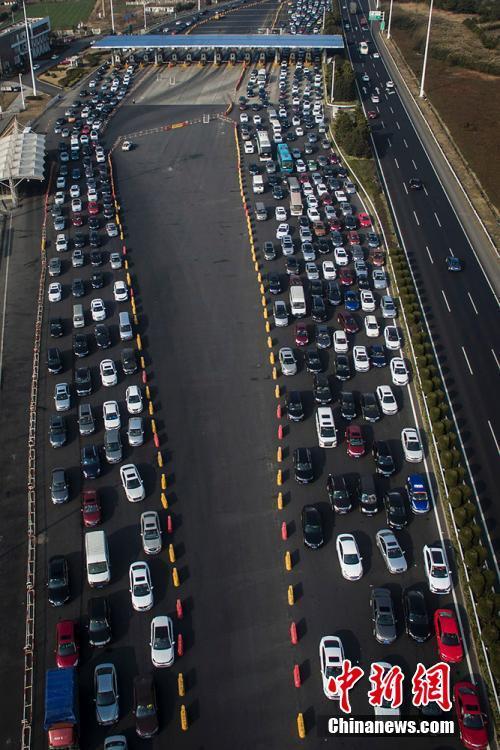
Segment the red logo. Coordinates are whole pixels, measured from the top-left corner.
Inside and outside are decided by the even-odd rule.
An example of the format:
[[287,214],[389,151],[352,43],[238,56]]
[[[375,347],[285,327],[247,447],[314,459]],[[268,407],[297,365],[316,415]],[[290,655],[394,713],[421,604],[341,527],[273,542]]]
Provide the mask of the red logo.
[[449,684],[450,666],[444,662],[440,662],[427,669],[419,662],[412,679],[412,683],[413,705],[417,707],[422,706],[426,706],[429,702],[434,701],[440,706],[443,711],[449,711],[452,706],[450,698],[450,688]]
[[373,687],[368,693],[369,702],[371,706],[381,707],[384,702],[388,702],[391,708],[398,708],[402,703],[403,698],[402,687],[404,676],[399,666],[393,666],[388,670],[376,662],[371,664],[371,671],[369,679]]
[[328,688],[331,693],[338,693],[340,700],[340,709],[345,713],[351,713],[351,707],[349,699],[349,692],[354,686],[364,675],[364,670],[360,667],[356,666],[352,666],[350,660],[346,659],[343,663],[342,673],[336,678],[329,678]]

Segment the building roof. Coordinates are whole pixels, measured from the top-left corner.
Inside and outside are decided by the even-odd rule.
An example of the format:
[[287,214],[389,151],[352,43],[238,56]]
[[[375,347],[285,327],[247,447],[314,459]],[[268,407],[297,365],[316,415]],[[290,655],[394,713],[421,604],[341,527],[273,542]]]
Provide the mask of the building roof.
[[14,132],[0,139],[0,181],[5,182],[12,178],[16,182],[23,179],[44,180],[45,135],[22,131],[18,133]]
[[271,34],[198,34],[182,35],[153,34],[149,35],[119,35],[106,37],[95,42],[92,46],[97,49],[162,49],[169,48],[200,49],[204,48],[223,49],[322,49],[330,50],[344,48],[343,36],[339,35],[313,35]]

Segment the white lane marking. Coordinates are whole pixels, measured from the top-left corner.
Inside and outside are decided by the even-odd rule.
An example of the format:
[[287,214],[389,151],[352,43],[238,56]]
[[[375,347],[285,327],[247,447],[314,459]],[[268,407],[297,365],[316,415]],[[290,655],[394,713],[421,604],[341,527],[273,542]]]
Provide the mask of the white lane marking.
[[436,212],[434,212],[434,215],[439,226],[441,228],[442,226],[438,216]]
[[400,130],[400,126],[398,121],[396,121],[396,125],[398,129],[399,130]]
[[389,137],[387,137],[387,140],[389,147],[392,147],[392,143]]
[[448,249],[451,256],[454,257],[454,253],[451,247],[448,248],[450,249]]
[[433,258],[432,257],[428,246],[426,246],[426,250],[430,259],[431,263],[434,264]]
[[500,371],[500,364],[496,354],[494,350],[492,348],[491,351],[497,365],[497,367]]
[[381,121],[382,128],[385,129],[385,125],[384,121]]
[[488,421],[488,425],[492,434],[496,447],[498,453],[500,454],[500,450],[498,442],[491,423],[489,419]]
[[10,248],[10,244],[12,236],[12,212],[9,217],[8,240],[9,247],[6,246],[7,259],[6,264],[5,283],[2,310],[2,323],[0,341],[0,385],[2,381],[3,367],[4,338],[6,315],[6,308],[8,284],[10,260],[11,255]]
[[415,211],[413,211],[414,217],[416,222],[419,227],[420,225],[420,223],[418,219],[417,215]]
[[403,142],[406,148],[408,148],[408,144],[406,140],[407,139],[403,139]]
[[476,314],[477,315],[478,315],[478,311],[473,299],[470,293],[468,291],[468,296],[475,312]]
[[392,107],[389,107],[390,110],[393,115],[394,113],[394,111]]
[[408,189],[405,182],[403,182],[403,185],[407,195],[408,195]]
[[441,290],[446,306],[449,312],[451,313],[451,309],[447,300],[444,290]]
[[472,369],[464,347],[462,346],[461,348],[469,370],[471,375],[473,375],[474,374]]
[[397,159],[395,158],[394,160],[397,167],[399,170],[399,165]]
[[428,198],[428,192],[424,184],[423,189],[425,194]]
[[417,166],[414,160],[412,158],[412,163],[415,170],[417,170]]

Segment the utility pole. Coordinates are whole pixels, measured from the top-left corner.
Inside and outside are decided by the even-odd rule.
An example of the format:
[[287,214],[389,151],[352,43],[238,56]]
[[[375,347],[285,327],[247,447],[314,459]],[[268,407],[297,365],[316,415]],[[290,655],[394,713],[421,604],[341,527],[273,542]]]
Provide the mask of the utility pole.
[[331,88],[330,99],[330,103],[333,104],[334,96],[333,97],[334,91],[334,86],[335,66],[336,60],[335,55],[332,60],[332,75]]
[[433,6],[433,0],[431,0],[430,5],[428,24],[426,39],[422,72],[421,84],[420,88],[419,97],[422,98],[425,96],[424,91],[424,87],[428,54],[432,18]]
[[389,17],[388,21],[387,36],[388,40],[390,38],[391,24],[392,18],[393,4],[393,0],[391,0],[390,3]]
[[111,20],[112,28],[112,32],[115,33],[114,13],[113,4],[113,0],[110,0]]
[[33,63],[31,47],[30,28],[29,28],[27,19],[25,2],[23,1],[23,6],[25,25],[26,37],[30,66],[33,92],[33,96],[37,96],[36,80],[33,67]]
[[144,19],[144,31],[148,30],[147,29],[147,25],[146,10],[146,4],[145,0],[144,1],[143,5]]

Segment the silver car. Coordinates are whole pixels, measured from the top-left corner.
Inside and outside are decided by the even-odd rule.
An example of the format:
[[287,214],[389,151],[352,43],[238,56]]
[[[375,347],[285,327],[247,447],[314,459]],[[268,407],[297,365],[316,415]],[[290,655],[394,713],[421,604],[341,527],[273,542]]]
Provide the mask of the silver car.
[[141,514],[140,525],[141,523],[141,534],[143,549],[146,554],[153,555],[160,553],[162,548],[162,533],[161,533],[159,517],[157,511],[148,511]]
[[128,750],[128,746],[127,739],[125,735],[113,735],[106,738],[104,742],[103,750]]
[[104,663],[96,666],[94,673],[94,690],[96,710],[96,717],[99,725],[104,726],[115,724],[119,718],[119,698],[117,684],[117,675],[115,666],[111,663]]
[[382,529],[376,533],[376,543],[386,564],[388,571],[393,574],[403,573],[407,571],[407,562],[405,558],[404,553],[399,544],[393,532],[388,529]]
[[281,368],[283,375],[291,376],[297,374],[297,362],[294,354],[292,349],[288,347],[284,347],[279,350],[279,360]]
[[383,269],[375,268],[372,273],[374,289],[385,289],[387,286],[387,274]]
[[106,429],[104,436],[104,446],[106,461],[111,464],[121,462],[123,455],[122,446],[120,434],[120,430],[116,428],[111,429]]
[[55,277],[61,275],[62,266],[60,258],[51,258],[48,265],[49,275],[51,277]]
[[91,404],[87,403],[80,403],[78,409],[78,421],[79,433],[81,436],[88,435],[93,433],[95,429],[95,424],[92,412]]
[[396,620],[390,590],[385,588],[373,588],[370,599],[372,611],[373,632],[377,641],[382,644],[389,645],[397,639]]
[[68,383],[59,383],[55,385],[54,397],[55,407],[58,412],[62,411],[66,411],[70,409],[71,403],[70,391]]
[[397,312],[395,304],[393,298],[389,295],[382,296],[380,305],[383,317],[386,318],[394,318],[397,316]]
[[143,417],[130,417],[128,423],[128,427],[127,434],[129,446],[134,447],[142,445],[144,441],[144,436]]

